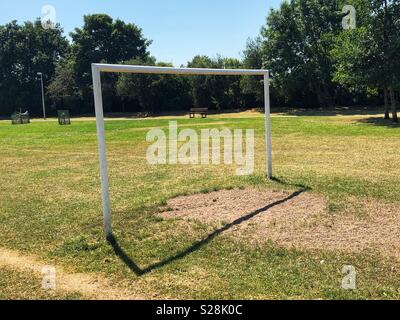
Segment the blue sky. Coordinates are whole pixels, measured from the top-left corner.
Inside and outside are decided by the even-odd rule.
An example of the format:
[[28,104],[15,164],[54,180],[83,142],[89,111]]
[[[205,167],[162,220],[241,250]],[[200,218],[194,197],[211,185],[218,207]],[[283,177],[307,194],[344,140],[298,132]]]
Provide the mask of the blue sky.
[[240,53],[244,48],[247,38],[257,36],[270,8],[278,6],[281,0],[112,0],[48,0],[44,1],[36,0],[2,0],[0,15],[0,25],[15,19],[22,22],[42,16],[41,10],[44,5],[53,5],[56,10],[56,19],[62,26],[66,34],[72,31],[77,26],[82,26],[84,14],[95,13],[106,13],[115,18],[120,18],[127,22],[133,22],[142,28],[145,37],[154,40],[149,51],[160,61],[171,62],[175,65],[186,64],[195,54],[206,54],[212,56],[219,54],[229,57],[240,57]]

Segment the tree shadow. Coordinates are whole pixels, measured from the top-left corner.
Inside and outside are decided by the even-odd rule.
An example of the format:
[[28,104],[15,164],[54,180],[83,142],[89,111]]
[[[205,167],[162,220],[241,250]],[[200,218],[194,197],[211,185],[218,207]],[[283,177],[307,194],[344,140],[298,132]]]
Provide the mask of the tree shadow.
[[108,240],[115,253],[125,264],[130,270],[138,276],[142,276],[153,271],[163,267],[173,262],[181,259],[199,250],[218,236],[234,227],[239,225],[273,208],[289,201],[297,197],[306,191],[307,189],[303,188],[295,192],[289,196],[283,199],[267,205],[265,207],[258,209],[243,216],[230,223],[229,223],[207,235],[205,238],[194,243],[186,249],[164,260],[142,269],[132,260],[120,245],[116,237],[112,235]]
[[359,119],[357,122],[365,124],[369,124],[375,126],[385,127],[390,128],[400,128],[400,123],[396,123],[392,122],[393,121],[389,119],[385,119],[382,117],[370,117],[372,118]]
[[[383,107],[379,108],[379,107],[352,106],[350,107],[343,107],[321,108],[287,108],[282,110],[281,113],[291,116],[346,116],[367,115],[377,115],[375,116],[382,115],[383,118]],[[280,110],[275,110],[278,112]]]

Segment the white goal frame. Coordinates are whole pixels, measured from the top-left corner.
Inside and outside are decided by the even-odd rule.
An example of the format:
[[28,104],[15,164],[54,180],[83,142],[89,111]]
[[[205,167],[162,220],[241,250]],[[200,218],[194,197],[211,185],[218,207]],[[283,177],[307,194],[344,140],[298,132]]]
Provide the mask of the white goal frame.
[[216,69],[194,68],[182,68],[164,67],[146,66],[124,65],[102,64],[92,63],[93,88],[96,118],[97,133],[101,183],[104,226],[104,231],[107,239],[112,238],[112,231],[111,212],[109,190],[109,184],[108,167],[105,134],[104,117],[102,93],[101,80],[101,72],[114,73],[151,74],[193,75],[224,75],[228,76],[239,75],[243,75],[264,76],[264,91],[266,138],[266,170],[268,176],[271,180],[273,176],[272,165],[271,123],[270,100],[270,74],[269,70],[232,69]]

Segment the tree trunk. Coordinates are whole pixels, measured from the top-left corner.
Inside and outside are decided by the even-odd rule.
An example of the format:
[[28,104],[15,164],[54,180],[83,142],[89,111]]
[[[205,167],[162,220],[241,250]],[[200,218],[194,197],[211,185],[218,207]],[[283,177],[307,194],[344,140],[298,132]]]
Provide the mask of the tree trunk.
[[393,88],[390,88],[390,93],[392,109],[392,122],[397,123],[399,122],[397,114],[397,103],[396,94]]
[[384,118],[385,120],[389,120],[390,119],[389,106],[389,94],[387,86],[384,86],[384,106],[385,114]]

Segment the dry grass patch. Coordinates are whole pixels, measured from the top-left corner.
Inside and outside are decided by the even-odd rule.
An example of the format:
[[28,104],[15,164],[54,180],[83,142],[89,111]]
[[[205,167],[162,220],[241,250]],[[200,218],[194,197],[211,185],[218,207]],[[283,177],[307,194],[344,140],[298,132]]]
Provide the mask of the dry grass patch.
[[306,139],[294,135],[286,139],[280,143],[277,139],[274,150],[276,159],[274,163],[278,163],[280,169],[288,170],[295,170],[298,172],[312,172],[315,174],[325,175],[329,177],[342,177],[359,180],[372,183],[380,183],[394,180],[391,164],[397,162],[399,158],[398,153],[398,146],[397,142],[390,139],[384,140],[380,138],[362,136],[356,137],[352,136],[336,138],[328,137],[313,136]]
[[389,204],[373,200],[361,200],[357,198],[349,198],[348,202],[337,213],[330,213],[327,209],[327,199],[322,196],[305,192],[290,198],[290,193],[255,189],[247,189],[241,190],[235,189],[175,198],[169,201],[161,216],[167,219],[177,219],[197,220],[209,224],[217,225],[222,231],[240,236],[250,243],[256,244],[262,242],[273,241],[283,246],[307,249],[337,250],[347,252],[359,252],[365,250],[373,250],[386,256],[400,258],[400,232],[398,227],[400,220],[400,212],[398,204]]

